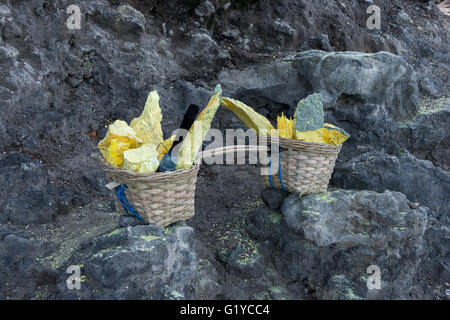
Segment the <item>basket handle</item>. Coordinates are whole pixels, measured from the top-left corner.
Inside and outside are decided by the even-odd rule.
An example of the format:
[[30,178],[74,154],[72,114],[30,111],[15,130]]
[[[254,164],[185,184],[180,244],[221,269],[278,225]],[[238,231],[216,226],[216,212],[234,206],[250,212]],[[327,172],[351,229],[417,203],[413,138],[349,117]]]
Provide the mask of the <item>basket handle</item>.
[[216,157],[221,155],[239,152],[247,151],[251,152],[258,151],[265,152],[269,150],[270,149],[266,146],[259,146],[253,145],[255,146],[239,145],[235,145],[233,146],[229,146],[217,148],[200,152],[199,153],[199,158],[201,157],[202,159]]

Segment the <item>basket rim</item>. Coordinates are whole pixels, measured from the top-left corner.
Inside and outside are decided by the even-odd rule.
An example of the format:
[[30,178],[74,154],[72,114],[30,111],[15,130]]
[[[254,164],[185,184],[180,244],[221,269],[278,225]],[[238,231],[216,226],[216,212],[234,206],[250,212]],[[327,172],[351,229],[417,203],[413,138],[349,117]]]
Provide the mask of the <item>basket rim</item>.
[[142,179],[162,180],[167,179],[172,179],[178,176],[182,176],[189,175],[196,172],[200,168],[200,163],[195,162],[190,169],[179,169],[174,171],[164,172],[140,173],[134,172],[121,168],[116,167],[111,165],[102,158],[100,158],[101,164],[105,171],[109,171],[114,174],[118,174],[124,177],[137,180]]
[[[288,138],[278,137],[280,147],[284,147],[296,149],[306,149],[313,152],[331,152],[336,153],[340,152],[343,144],[337,145],[331,145],[323,143],[311,142],[307,141]],[[270,143],[274,137],[268,135],[267,140]]]

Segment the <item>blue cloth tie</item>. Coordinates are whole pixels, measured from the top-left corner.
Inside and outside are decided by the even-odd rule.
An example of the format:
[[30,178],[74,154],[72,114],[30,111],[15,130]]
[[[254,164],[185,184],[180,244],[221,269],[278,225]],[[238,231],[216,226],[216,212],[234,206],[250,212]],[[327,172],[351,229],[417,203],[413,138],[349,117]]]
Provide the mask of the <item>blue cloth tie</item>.
[[[280,146],[280,149],[278,155],[278,169],[280,180],[281,186],[284,191],[287,191],[283,183],[282,173],[281,166],[280,155],[283,150]],[[272,154],[270,155],[269,170],[269,180],[271,188],[275,188],[274,187],[272,180],[271,170],[272,162]]]
[[144,221],[144,220],[134,209],[129,203],[127,200],[125,193],[126,185],[121,185],[113,189],[116,193],[118,200],[122,205],[127,215],[132,216],[134,215],[138,220]]

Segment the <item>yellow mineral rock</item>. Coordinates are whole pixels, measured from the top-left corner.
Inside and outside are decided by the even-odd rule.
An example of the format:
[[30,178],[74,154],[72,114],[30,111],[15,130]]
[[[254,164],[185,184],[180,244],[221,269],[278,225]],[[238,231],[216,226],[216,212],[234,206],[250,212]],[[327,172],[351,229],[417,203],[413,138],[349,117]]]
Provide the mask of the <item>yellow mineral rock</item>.
[[225,97],[221,99],[221,105],[234,113],[250,128],[256,131],[258,134],[263,132],[269,134],[275,129],[267,118],[258,113],[252,108],[237,100]]
[[220,105],[221,97],[222,93],[221,86],[217,85],[215,89],[214,94],[211,98],[208,104],[200,113],[183,140],[177,159],[177,169],[187,169],[191,167],[196,158],[205,136],[211,127],[211,123]]
[[148,96],[144,109],[140,117],[136,118],[132,120],[130,125],[134,130],[139,138],[146,144],[150,143],[157,144],[163,142],[163,134],[161,126],[162,117],[161,110],[159,104],[159,97],[157,91],[152,91]]
[[123,165],[124,169],[135,172],[142,173],[151,173],[156,171],[159,166],[157,144],[145,144],[138,148],[128,150],[123,153]]
[[284,113],[282,113],[282,117],[278,116],[277,119],[277,127],[279,136],[284,138],[293,139],[294,137],[294,130],[293,121],[290,117],[289,119],[285,117]]
[[117,167],[122,168],[123,162],[123,152],[127,150],[136,148],[142,145],[142,141],[136,134],[132,128],[128,126],[126,122],[118,120],[109,126],[107,133],[104,139],[99,142],[98,147],[103,157],[106,161],[112,165]]
[[331,124],[326,123],[324,124],[323,133],[323,140],[326,144],[333,145],[339,145],[346,141],[349,137],[350,136],[346,131]]

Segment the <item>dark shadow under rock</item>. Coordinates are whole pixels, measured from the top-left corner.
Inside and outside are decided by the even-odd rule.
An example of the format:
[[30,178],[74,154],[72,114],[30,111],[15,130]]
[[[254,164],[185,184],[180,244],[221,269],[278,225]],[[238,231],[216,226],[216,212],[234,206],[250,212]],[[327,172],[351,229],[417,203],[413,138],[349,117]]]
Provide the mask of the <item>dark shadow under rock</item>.
[[289,193],[283,190],[271,188],[267,188],[262,190],[261,191],[261,197],[262,199],[270,209],[279,209],[285,197],[287,197],[288,194]]

